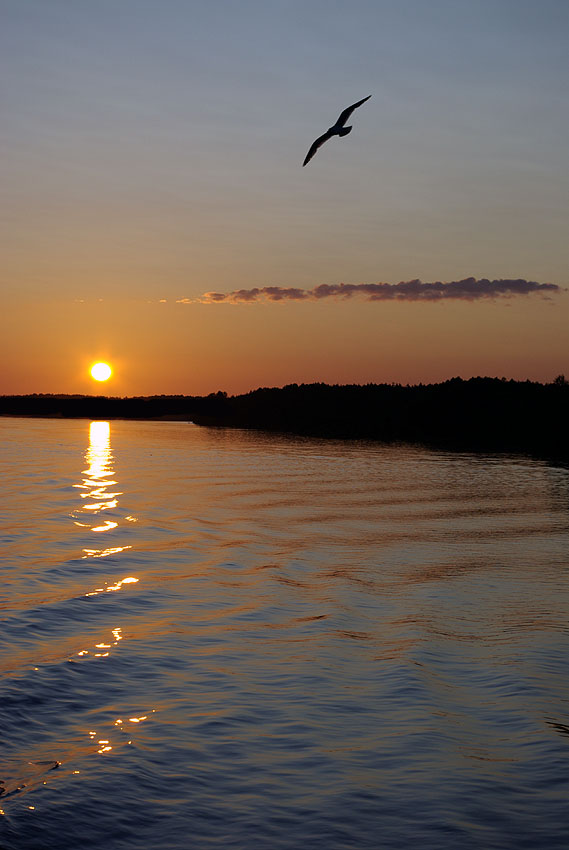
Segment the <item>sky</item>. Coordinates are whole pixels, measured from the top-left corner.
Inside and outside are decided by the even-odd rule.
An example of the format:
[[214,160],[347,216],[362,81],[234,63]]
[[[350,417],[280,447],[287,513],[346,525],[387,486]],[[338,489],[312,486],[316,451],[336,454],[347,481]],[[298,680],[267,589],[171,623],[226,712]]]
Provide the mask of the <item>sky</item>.
[[[569,65],[569,3],[557,0],[239,0],[0,0],[0,193],[0,276],[3,306],[0,316],[0,393],[102,393],[120,395],[236,393],[290,383],[430,382],[479,375],[548,381],[569,370]],[[301,165],[312,141],[332,125],[345,107],[371,94],[371,98],[351,115],[352,134],[328,141],[305,168]],[[89,366],[102,359],[115,370],[107,384],[94,383]]]

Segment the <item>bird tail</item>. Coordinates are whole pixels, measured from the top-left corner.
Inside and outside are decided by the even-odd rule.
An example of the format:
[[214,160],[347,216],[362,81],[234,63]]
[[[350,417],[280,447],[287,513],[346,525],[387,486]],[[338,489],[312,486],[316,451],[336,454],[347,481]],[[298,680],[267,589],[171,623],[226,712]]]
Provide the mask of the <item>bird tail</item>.
[[352,126],[348,126],[339,130],[339,135],[342,137],[350,133],[352,129]]

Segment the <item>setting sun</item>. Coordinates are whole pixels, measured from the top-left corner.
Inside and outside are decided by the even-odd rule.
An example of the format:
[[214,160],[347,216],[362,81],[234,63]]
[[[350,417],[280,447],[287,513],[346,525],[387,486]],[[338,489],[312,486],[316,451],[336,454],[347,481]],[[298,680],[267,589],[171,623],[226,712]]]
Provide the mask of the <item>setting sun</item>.
[[93,378],[98,381],[102,382],[108,380],[112,374],[112,370],[109,364],[103,362],[99,362],[94,364],[91,368],[90,373]]

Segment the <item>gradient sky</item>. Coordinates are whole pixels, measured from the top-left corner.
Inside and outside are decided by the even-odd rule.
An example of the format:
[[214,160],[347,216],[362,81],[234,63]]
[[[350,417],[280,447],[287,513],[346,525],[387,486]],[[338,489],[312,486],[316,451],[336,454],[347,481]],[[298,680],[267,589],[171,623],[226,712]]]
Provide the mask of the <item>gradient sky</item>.
[[[569,2],[563,0],[259,0],[0,0],[1,188],[1,393],[104,391],[110,394],[241,392],[258,386],[321,380],[329,382],[425,382],[482,374],[548,381],[569,369],[569,88],[568,84]],[[460,281],[467,277],[554,283],[560,290],[477,299],[369,301],[362,297],[203,304],[205,293],[280,286],[311,290],[321,285]],[[334,122],[342,108],[370,94],[374,96],[352,115],[352,135],[328,142],[304,169],[300,166],[312,141]],[[112,381],[98,386],[87,376],[90,363],[106,358],[116,369]]]

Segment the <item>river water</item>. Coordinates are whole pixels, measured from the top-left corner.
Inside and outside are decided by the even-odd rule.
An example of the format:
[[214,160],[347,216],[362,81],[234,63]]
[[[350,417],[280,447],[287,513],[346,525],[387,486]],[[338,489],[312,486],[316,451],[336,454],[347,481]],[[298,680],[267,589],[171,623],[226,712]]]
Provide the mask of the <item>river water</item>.
[[352,848],[461,848],[568,848],[569,844],[569,630],[568,625],[569,471],[522,457],[440,453],[417,448],[296,438],[170,422],[101,422],[0,419],[2,462],[2,555],[0,846],[5,850],[134,850]]

